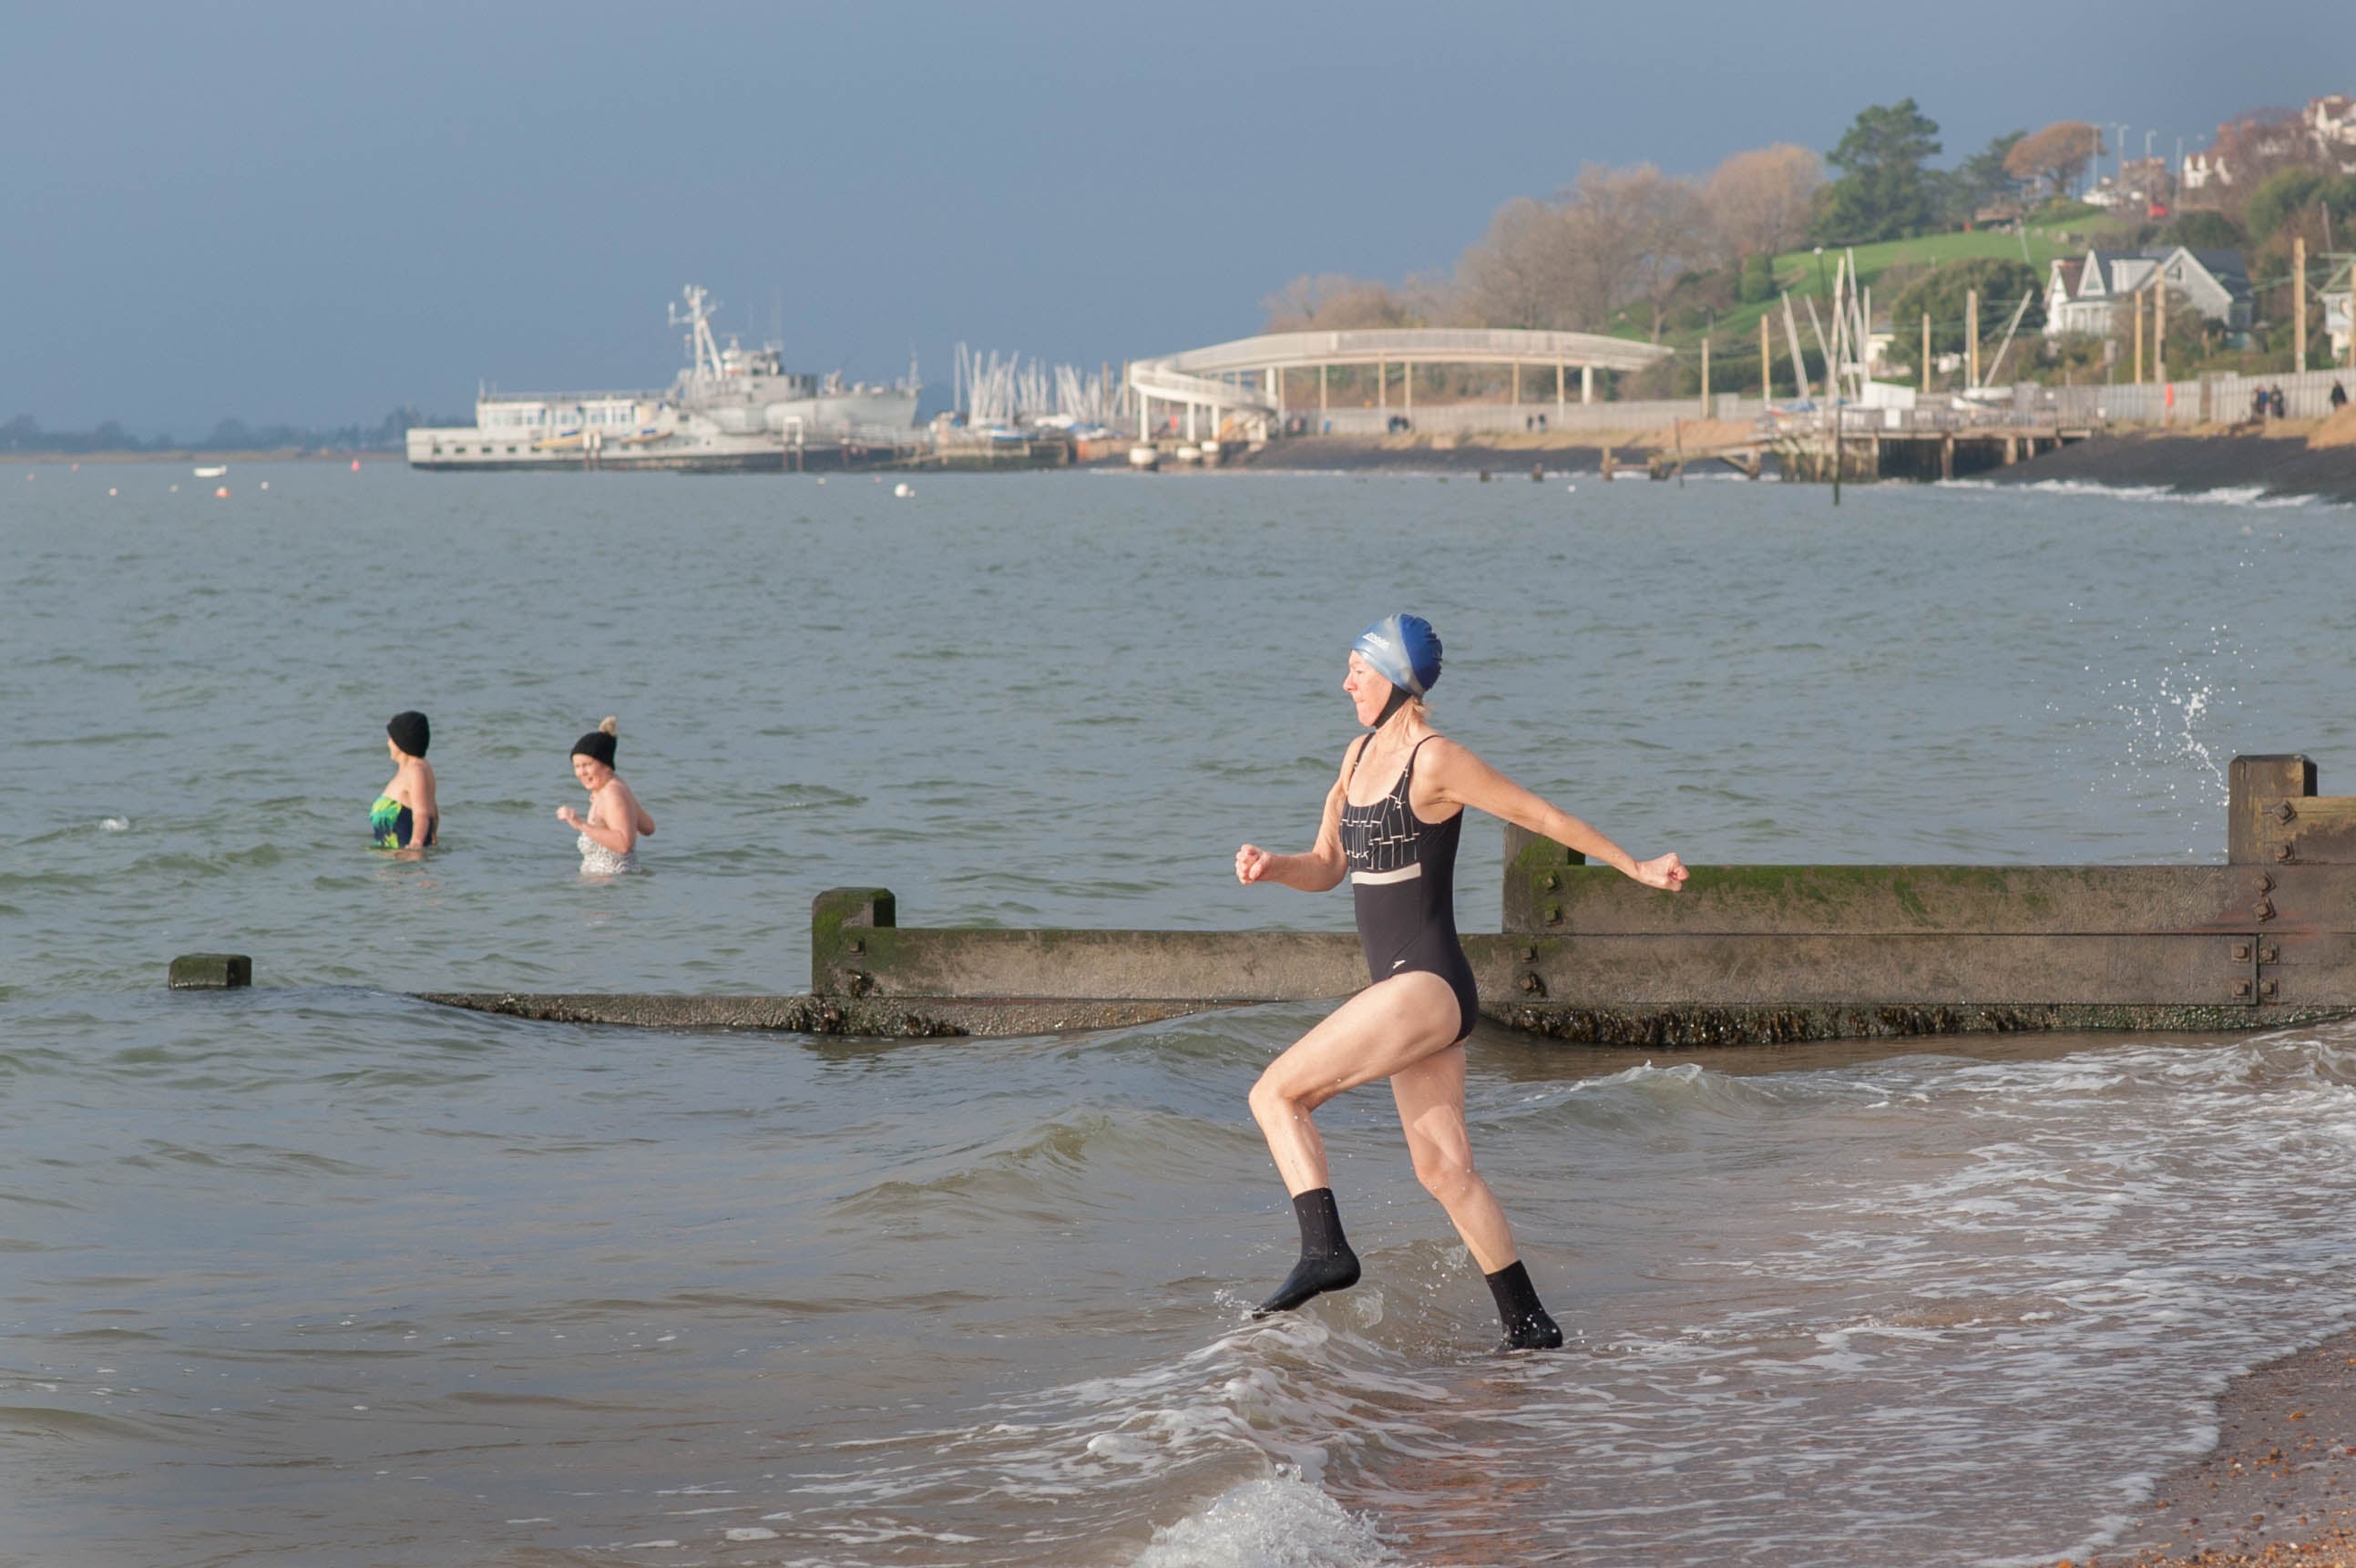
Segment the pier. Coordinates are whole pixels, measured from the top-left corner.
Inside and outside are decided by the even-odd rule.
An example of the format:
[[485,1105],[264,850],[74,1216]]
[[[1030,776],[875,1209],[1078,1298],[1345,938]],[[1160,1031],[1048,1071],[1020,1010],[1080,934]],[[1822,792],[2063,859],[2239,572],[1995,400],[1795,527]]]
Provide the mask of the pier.
[[[2356,797],[2319,797],[2314,764],[2295,755],[2240,757],[2232,763],[2224,860],[2210,865],[2048,866],[1835,865],[1696,866],[1683,893],[1663,895],[1510,827],[1497,931],[1463,937],[1490,1022],[1568,1042],[1671,1048],[1842,1038],[2053,1030],[2243,1031],[2356,1015]],[[872,1036],[1011,1036],[1121,1026],[1232,1005],[1340,999],[1367,983],[1357,939],[1348,932],[1025,929],[904,927],[889,889],[828,890],[814,900],[809,993],[776,996],[622,996],[428,993],[439,1004],[532,1018],[667,1027],[736,1027]]]

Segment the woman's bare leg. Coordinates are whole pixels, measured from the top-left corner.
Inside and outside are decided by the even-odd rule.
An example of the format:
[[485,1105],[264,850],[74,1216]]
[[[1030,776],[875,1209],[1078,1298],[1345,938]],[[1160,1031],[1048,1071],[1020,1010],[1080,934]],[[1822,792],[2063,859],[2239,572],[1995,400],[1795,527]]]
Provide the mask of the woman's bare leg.
[[1445,1208],[1483,1273],[1496,1304],[1508,1348],[1552,1348],[1562,1344],[1562,1333],[1539,1301],[1516,1252],[1508,1221],[1492,1191],[1474,1168],[1464,1118],[1465,1052],[1460,1044],[1394,1073],[1391,1084],[1418,1176]]
[[1420,972],[1390,978],[1353,997],[1271,1064],[1251,1090],[1250,1104],[1292,1198],[1301,1239],[1301,1258],[1286,1280],[1255,1315],[1294,1309],[1321,1293],[1348,1288],[1358,1281],[1359,1262],[1344,1239],[1329,1184],[1324,1148],[1311,1119],[1314,1109],[1347,1089],[1387,1076],[1450,1044],[1460,1024],[1454,993],[1439,976]]
[[1508,1220],[1487,1184],[1475,1170],[1464,1121],[1465,1050],[1459,1044],[1394,1073],[1392,1086],[1417,1176],[1444,1208],[1484,1274],[1508,1267],[1517,1256]]
[[1315,1108],[1347,1090],[1390,1076],[1451,1045],[1461,1026],[1454,993],[1439,975],[1418,972],[1385,980],[1350,998],[1269,1066],[1250,1091],[1249,1103],[1288,1189],[1293,1195],[1330,1185],[1323,1145],[1310,1118]]

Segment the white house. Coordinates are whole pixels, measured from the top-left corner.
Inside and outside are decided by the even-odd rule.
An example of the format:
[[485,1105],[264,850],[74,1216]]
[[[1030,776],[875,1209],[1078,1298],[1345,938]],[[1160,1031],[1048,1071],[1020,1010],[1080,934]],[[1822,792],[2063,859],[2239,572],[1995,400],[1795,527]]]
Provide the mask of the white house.
[[2082,258],[2055,258],[2048,274],[2044,334],[2050,338],[2080,335],[2101,338],[2114,335],[2114,313],[2136,294],[2163,276],[2171,294],[2180,294],[2203,317],[2224,326],[2230,333],[2247,331],[2252,324],[2253,302],[2246,264],[2240,252],[2228,250],[2196,251],[2180,246],[2136,252],[2092,251]]

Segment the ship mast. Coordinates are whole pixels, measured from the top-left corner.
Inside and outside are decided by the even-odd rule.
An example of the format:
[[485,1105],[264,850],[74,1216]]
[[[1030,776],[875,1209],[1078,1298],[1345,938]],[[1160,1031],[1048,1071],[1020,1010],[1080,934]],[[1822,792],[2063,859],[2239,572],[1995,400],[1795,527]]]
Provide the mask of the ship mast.
[[669,325],[691,327],[689,340],[694,377],[699,380],[717,380],[721,373],[721,360],[710,325],[712,306],[708,291],[698,285],[689,285],[683,290],[688,310],[682,317],[677,305],[669,309]]

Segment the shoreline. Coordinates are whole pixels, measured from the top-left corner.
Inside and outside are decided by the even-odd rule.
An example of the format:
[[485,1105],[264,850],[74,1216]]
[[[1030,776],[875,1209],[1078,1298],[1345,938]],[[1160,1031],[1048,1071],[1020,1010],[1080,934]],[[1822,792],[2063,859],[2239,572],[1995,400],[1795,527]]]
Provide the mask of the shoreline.
[[315,462],[347,463],[355,460],[375,463],[399,462],[406,466],[406,455],[398,451],[362,449],[337,450],[300,448],[221,450],[181,449],[164,451],[74,453],[69,452],[30,452],[9,454],[9,462],[32,466],[87,466],[191,462],[203,464]]
[[2235,1377],[2219,1398],[2216,1443],[2208,1455],[2169,1474],[2116,1545],[2088,1554],[2083,1568],[2241,1568],[2288,1561],[2322,1565],[2356,1565],[2356,1330],[2350,1330]]
[[2103,435],[1979,478],[1999,487],[2062,481],[2130,489],[2158,488],[2190,496],[2222,490],[2254,490],[2268,496],[2305,496],[2356,505],[2356,408],[2350,408],[2325,421],[2281,421],[2264,428],[2211,425],[2183,431],[2139,431]]

